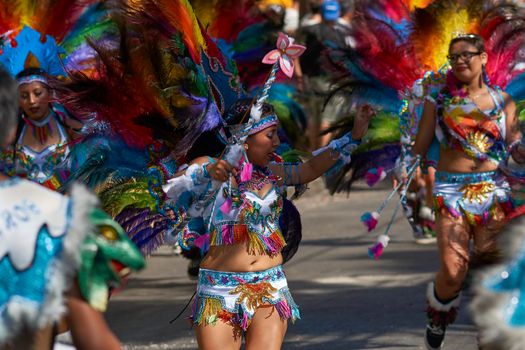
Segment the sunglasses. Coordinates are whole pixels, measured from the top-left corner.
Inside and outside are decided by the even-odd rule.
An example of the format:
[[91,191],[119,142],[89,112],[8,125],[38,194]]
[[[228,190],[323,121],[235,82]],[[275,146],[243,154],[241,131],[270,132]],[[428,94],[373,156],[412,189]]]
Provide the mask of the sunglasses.
[[447,56],[448,61],[453,64],[457,62],[460,57],[465,63],[469,62],[472,58],[473,57],[481,54],[483,52],[475,52],[465,51],[458,54],[451,54]]

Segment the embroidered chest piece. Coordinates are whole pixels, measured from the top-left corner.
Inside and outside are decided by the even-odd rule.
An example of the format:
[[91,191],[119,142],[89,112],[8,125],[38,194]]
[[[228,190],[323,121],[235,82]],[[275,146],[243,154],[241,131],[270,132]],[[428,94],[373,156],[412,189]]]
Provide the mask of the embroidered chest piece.
[[[254,166],[251,178],[245,182],[239,181],[238,188],[241,193],[247,190],[250,191],[260,191],[269,185],[270,185],[274,188],[278,188],[278,177],[272,174],[269,168],[265,167],[265,168]],[[271,188],[268,188],[268,191],[271,191]]]

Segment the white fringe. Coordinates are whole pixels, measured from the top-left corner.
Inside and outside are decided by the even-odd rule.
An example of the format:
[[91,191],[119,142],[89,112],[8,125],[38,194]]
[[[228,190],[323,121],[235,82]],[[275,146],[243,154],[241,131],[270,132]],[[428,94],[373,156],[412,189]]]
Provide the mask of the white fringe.
[[93,233],[94,229],[90,219],[90,215],[94,207],[98,205],[98,200],[96,196],[89,192],[85,186],[80,184],[74,184],[71,190],[71,219],[63,245],[63,250],[53,269],[53,274],[50,278],[47,290],[47,295],[46,300],[38,321],[38,326],[43,327],[51,321],[56,321],[65,313],[64,292],[68,290],[79,266],[81,257],[80,254],[82,245],[87,235]]
[[427,300],[430,306],[434,308],[436,310],[442,312],[446,312],[450,311],[452,307],[459,307],[460,303],[460,295],[457,296],[457,297],[446,304],[444,304],[437,300],[434,293],[434,282],[430,282],[428,285],[427,290]]
[[484,346],[483,349],[494,350],[521,350],[525,349],[525,327],[521,328],[513,327],[509,326],[505,319],[504,311],[513,296],[511,292],[506,292],[496,293],[487,289],[483,285],[483,281],[490,277],[502,272],[503,268],[522,250],[525,240],[525,218],[521,217],[508,227],[502,235],[499,243],[505,253],[505,264],[501,264],[481,271],[476,275],[475,296],[470,306],[474,321],[479,326],[480,340],[480,344]]

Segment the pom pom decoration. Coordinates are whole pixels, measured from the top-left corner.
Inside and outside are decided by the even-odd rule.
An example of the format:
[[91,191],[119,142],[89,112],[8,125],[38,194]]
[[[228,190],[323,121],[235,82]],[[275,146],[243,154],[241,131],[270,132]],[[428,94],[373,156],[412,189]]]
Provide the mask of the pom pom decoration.
[[380,214],[377,212],[366,212],[361,216],[361,220],[363,223],[367,228],[368,232],[374,230],[377,225]]
[[369,169],[365,175],[366,182],[369,187],[372,187],[379,182],[386,178],[386,171],[385,173],[384,167],[377,167],[379,168],[375,168]]
[[389,236],[385,235],[379,235],[376,242],[373,246],[368,249],[368,253],[370,257],[376,260],[378,260],[381,255],[382,255],[384,248],[386,248],[390,239]]

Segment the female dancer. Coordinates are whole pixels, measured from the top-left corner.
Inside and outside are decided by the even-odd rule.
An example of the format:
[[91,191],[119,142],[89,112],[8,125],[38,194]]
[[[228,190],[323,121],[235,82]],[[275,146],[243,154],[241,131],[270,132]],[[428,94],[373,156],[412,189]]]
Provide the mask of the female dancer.
[[69,150],[69,142],[74,138],[79,136],[82,125],[78,120],[73,119],[61,105],[52,101],[52,90],[47,81],[46,73],[39,69],[30,69],[17,74],[20,109],[20,120],[17,140],[5,157],[6,165],[6,172],[12,175],[18,175],[37,182],[51,189],[57,190],[67,179],[68,173],[67,157]]
[[488,59],[482,38],[474,34],[459,35],[450,41],[448,58],[452,68],[448,73],[432,83],[428,90],[421,122],[413,151],[418,158],[426,154],[435,133],[441,146],[435,184],[433,189],[436,212],[436,227],[440,260],[440,268],[433,283],[429,284],[427,292],[428,306],[427,310],[428,320],[425,339],[428,349],[440,349],[443,342],[447,325],[454,322],[459,304],[460,290],[468,269],[470,239],[474,244],[474,252],[478,258],[489,261],[495,255],[495,239],[505,222],[506,215],[512,207],[509,186],[505,178],[498,170],[498,166],[507,159],[508,152],[520,163],[525,162],[525,149],[520,143],[521,138],[515,106],[509,95],[489,85],[484,69]]
[[[326,147],[317,151],[312,159],[300,165],[273,163],[274,153],[279,144],[277,133],[278,121],[270,104],[262,104],[262,116],[259,122],[252,125],[243,122],[243,117],[253,108],[250,99],[240,99],[225,113],[225,120],[235,139],[242,133],[248,135],[242,146],[241,155],[231,156],[232,152],[227,153],[225,159],[205,157],[196,158],[182,176],[170,180],[165,189],[178,208],[183,198],[188,198],[187,194],[195,198],[186,213],[191,215],[199,212],[199,207],[209,225],[211,247],[201,264],[192,318],[196,328],[197,340],[201,349],[239,349],[241,345],[240,333],[245,332],[247,349],[280,349],[287,327],[287,319],[299,319],[299,311],[290,294],[282,267],[281,250],[285,244],[278,225],[283,198],[282,190],[284,186],[310,182],[324,173],[339,161],[349,161],[350,153],[366,132],[373,111],[367,106],[359,108],[352,132],[332,142]],[[185,181],[190,189],[186,194],[177,193],[180,184]],[[218,191],[214,190],[214,183],[222,183]]]
[[[51,53],[56,51],[56,57],[47,58],[50,62],[41,62],[29,51],[25,60],[21,53],[18,57],[17,46],[9,42],[4,44],[5,53],[0,54],[0,60],[17,80],[19,97],[20,117],[15,142],[0,155],[3,163],[0,167],[3,171],[12,176],[17,175],[37,182],[51,189],[56,190],[67,180],[69,173],[69,167],[67,159],[70,147],[70,141],[79,136],[82,128],[82,123],[71,116],[61,104],[54,102],[50,79],[57,74],[63,73],[62,69],[53,68],[46,70],[42,69],[41,64],[49,68],[52,62],[55,66],[60,66],[57,47],[54,41],[50,36],[46,36],[46,43],[30,44],[36,45],[39,50],[49,49]],[[39,33],[26,26],[15,39],[25,44],[25,38],[34,36],[41,37]],[[22,66],[18,64],[9,64],[12,60],[24,62]]]

